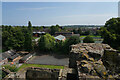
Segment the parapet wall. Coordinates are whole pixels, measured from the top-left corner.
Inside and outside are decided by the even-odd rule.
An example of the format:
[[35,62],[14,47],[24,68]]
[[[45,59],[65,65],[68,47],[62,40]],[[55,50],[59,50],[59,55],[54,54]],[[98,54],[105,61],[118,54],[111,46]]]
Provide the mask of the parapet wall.
[[29,68],[26,72],[26,80],[58,80],[59,74],[59,69],[52,69],[38,68]]

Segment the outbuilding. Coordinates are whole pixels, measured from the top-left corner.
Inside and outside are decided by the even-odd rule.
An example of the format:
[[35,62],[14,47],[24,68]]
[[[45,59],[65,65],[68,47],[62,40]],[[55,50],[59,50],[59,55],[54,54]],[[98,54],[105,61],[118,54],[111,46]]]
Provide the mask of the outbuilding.
[[24,63],[30,59],[33,55],[30,53],[28,54],[21,59],[20,58],[19,63]]
[[55,37],[56,41],[65,41],[66,39],[66,37],[62,35],[59,35]]

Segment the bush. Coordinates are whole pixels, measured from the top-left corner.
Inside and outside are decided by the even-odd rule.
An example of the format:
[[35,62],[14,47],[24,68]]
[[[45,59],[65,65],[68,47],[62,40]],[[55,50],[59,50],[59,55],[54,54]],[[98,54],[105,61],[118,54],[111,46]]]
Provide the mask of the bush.
[[71,36],[70,38],[65,41],[63,48],[64,50],[63,49],[64,53],[69,53],[70,49],[70,46],[74,44],[80,43],[81,42],[79,37],[77,36]]
[[92,37],[88,36],[86,36],[83,41],[85,43],[94,43],[94,41]]
[[18,68],[14,65],[4,65],[5,69],[7,69],[11,71],[12,72],[17,72],[18,70]]

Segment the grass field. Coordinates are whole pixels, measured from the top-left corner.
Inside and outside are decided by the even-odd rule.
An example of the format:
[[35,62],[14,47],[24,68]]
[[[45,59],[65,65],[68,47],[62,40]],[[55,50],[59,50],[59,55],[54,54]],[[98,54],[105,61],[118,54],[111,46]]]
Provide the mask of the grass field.
[[29,67],[35,67],[44,68],[57,69],[64,69],[64,66],[60,66],[50,65],[44,65],[32,64],[25,64],[21,65],[18,69],[19,70]]

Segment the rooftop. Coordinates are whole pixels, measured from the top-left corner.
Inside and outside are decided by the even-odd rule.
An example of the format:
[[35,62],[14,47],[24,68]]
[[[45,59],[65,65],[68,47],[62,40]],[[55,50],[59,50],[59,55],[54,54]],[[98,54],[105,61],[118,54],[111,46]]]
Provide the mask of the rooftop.
[[55,39],[60,40],[61,40],[65,39],[65,36],[61,35],[59,35],[55,37]]

